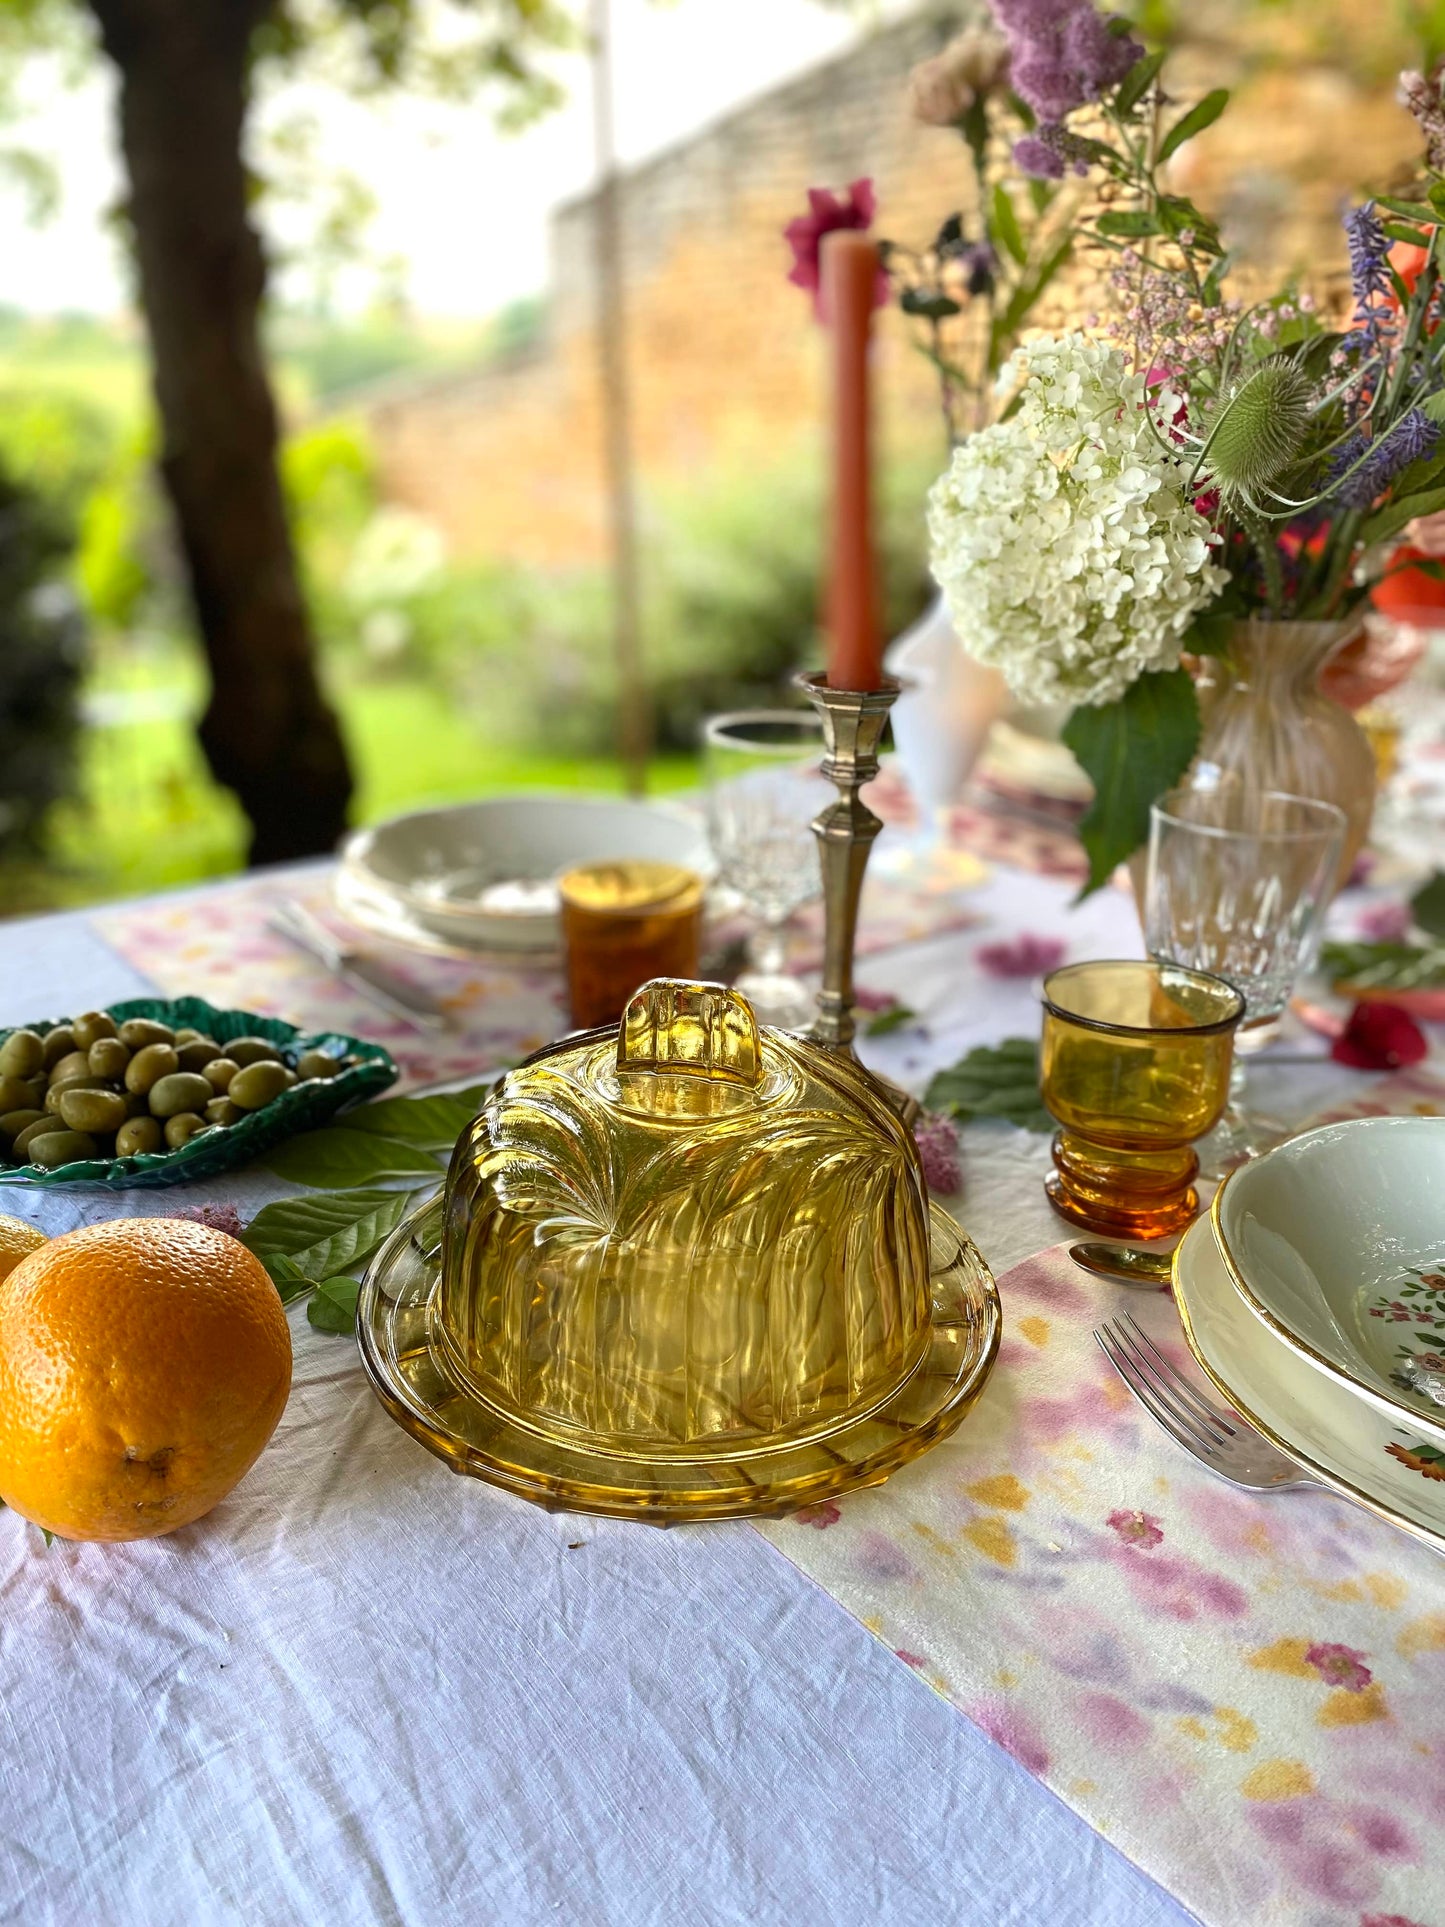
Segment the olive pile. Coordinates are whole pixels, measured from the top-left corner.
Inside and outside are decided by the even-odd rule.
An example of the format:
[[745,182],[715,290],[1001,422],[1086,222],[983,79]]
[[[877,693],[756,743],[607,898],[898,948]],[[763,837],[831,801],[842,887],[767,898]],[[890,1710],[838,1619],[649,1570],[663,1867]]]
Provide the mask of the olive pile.
[[281,1049],[261,1036],[240,1037],[224,1045],[198,1031],[134,1017],[118,1024],[108,1013],[92,1011],[46,1032],[16,1029],[0,1045],[0,1161],[53,1169],[73,1161],[128,1156],[177,1148],[199,1135],[222,1130],[268,1104],[300,1080],[335,1078],[347,1064],[319,1050],[305,1051],[288,1066]]

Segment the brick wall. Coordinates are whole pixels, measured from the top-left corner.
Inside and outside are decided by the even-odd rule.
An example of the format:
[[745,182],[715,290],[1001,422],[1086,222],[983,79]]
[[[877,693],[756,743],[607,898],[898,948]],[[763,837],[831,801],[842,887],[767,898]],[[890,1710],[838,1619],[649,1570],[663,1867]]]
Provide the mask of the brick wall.
[[[788,284],[781,228],[801,208],[806,185],[872,175],[880,192],[882,233],[923,241],[949,209],[968,200],[968,169],[956,134],[915,124],[907,109],[907,72],[946,38],[957,8],[925,10],[712,125],[625,176],[621,204],[636,456],[645,491],[791,457],[817,443],[821,385],[820,342],[805,295]],[[567,566],[599,559],[605,546],[592,271],[594,200],[584,196],[554,213],[546,335],[522,354],[476,373],[392,388],[365,403],[386,497],[425,512],[445,530],[454,554]],[[1330,0],[1271,24],[1280,63],[1257,63],[1257,30],[1239,31],[1250,0],[1202,0],[1172,71],[1184,95],[1224,81],[1240,88],[1237,104],[1180,162],[1184,185],[1211,211],[1224,213],[1247,249],[1274,262],[1339,270],[1338,207],[1345,192],[1389,175],[1415,151],[1411,123],[1394,104],[1385,61],[1372,73],[1363,54],[1330,33]],[[882,316],[878,354],[882,438],[897,449],[939,445],[935,387],[900,315]],[[1359,0],[1334,0],[1347,33]]]

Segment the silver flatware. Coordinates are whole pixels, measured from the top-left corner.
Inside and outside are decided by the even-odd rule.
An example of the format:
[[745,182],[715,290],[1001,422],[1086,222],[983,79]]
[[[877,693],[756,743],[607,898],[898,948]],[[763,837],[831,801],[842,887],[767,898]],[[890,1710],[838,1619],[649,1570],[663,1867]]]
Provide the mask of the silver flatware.
[[1157,1290],[1172,1280],[1172,1251],[1162,1252],[1127,1246],[1118,1246],[1100,1242],[1085,1242],[1070,1245],[1069,1256],[1082,1268],[1135,1289]]
[[1164,1431],[1216,1475],[1237,1486],[1257,1490],[1274,1490],[1319,1484],[1232,1411],[1201,1393],[1149,1339],[1131,1313],[1125,1313],[1096,1330],[1093,1336],[1136,1399]]
[[267,919],[269,927],[322,964],[330,973],[351,985],[374,1004],[420,1030],[445,1030],[453,1027],[449,1015],[434,997],[403,980],[365,952],[338,940],[304,905],[293,899],[278,899],[271,907]]

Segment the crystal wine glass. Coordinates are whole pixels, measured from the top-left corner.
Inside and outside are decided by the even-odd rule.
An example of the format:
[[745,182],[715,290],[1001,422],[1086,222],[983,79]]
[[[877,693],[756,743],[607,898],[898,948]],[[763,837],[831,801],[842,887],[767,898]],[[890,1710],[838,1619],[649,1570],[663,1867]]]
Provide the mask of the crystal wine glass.
[[1335,884],[1347,825],[1343,812],[1332,804],[1228,781],[1213,789],[1173,791],[1152,805],[1145,894],[1145,942],[1151,956],[1222,976],[1245,997],[1245,1017],[1236,1038],[1230,1100],[1220,1124],[1201,1148],[1205,1174],[1214,1177],[1268,1148],[1283,1134],[1281,1126],[1254,1113],[1247,1100],[1245,1060],[1273,1040],[1298,976],[1313,960]]
[[812,991],[785,970],[784,926],[797,909],[821,894],[821,871],[811,820],[837,796],[819,768],[824,746],[820,720],[812,711],[756,710],[717,715],[704,724],[703,740],[709,834],[722,881],[736,890],[759,923],[748,945],[749,967],[735,985],[752,1003],[759,1020],[785,1028],[802,1028],[816,1012]]

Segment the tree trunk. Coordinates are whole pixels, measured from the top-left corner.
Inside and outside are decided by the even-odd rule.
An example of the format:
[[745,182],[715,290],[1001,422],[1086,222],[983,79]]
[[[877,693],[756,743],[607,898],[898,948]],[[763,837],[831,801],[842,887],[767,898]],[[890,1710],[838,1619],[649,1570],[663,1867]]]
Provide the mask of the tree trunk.
[[212,695],[200,727],[200,740],[217,779],[234,789],[253,826],[250,861],[260,863],[330,851],[344,830],[351,780],[339,727],[321,692],[278,479],[276,416],[257,325],[266,272],[260,241],[249,223],[242,139],[248,100],[248,48],[254,28],[270,11],[270,0],[90,0],[106,50],[121,75],[120,124],[142,301],[151,338],[154,386],[163,429],[162,474],[175,514],[212,678]]

